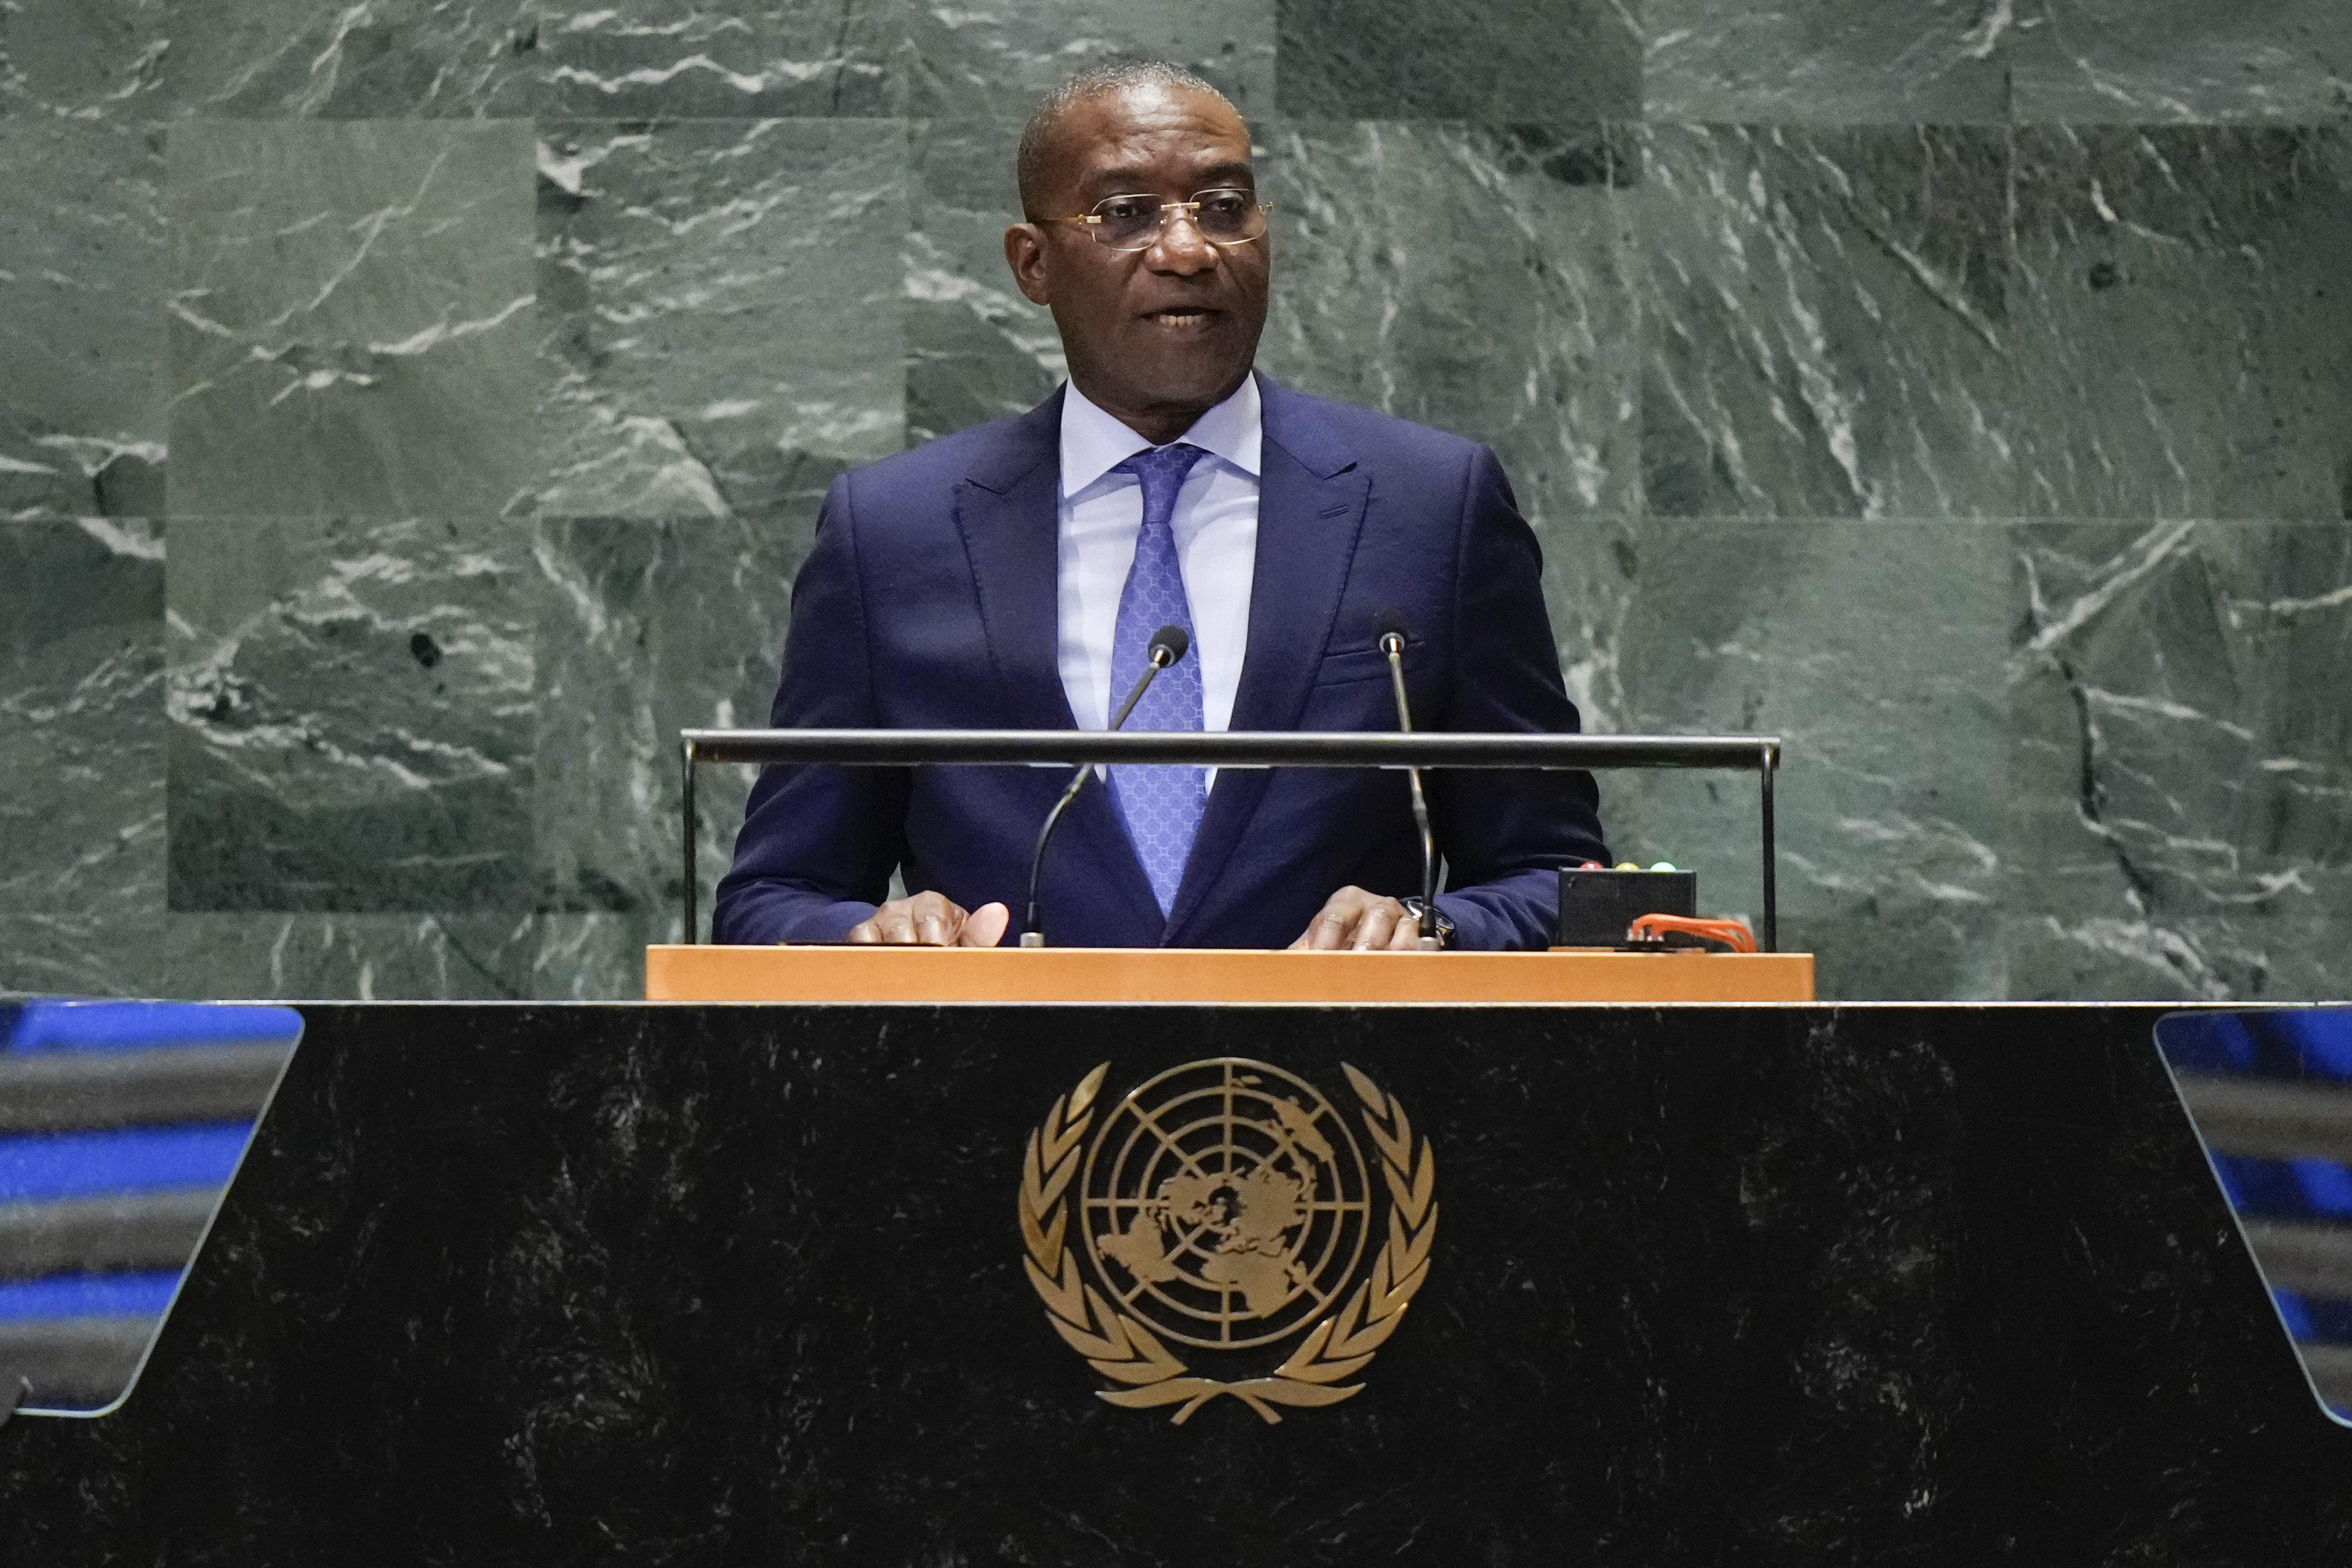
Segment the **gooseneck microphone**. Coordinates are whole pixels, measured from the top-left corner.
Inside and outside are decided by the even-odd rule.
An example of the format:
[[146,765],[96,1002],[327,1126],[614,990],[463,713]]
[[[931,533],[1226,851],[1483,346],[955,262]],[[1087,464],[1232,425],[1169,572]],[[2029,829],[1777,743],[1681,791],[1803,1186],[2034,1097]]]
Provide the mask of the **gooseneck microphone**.
[[[1423,950],[1441,950],[1444,943],[1435,927],[1436,851],[1419,768],[1408,768],[1412,811],[1419,831],[1423,855],[1423,885],[1417,922],[1418,946]],[[1401,732],[1413,732],[1402,661],[1409,642],[1402,618],[1394,611],[1383,611],[1375,617],[1378,637],[1376,646],[1387,657]]]
[[[1026,911],[1019,946],[1025,947],[1045,946],[1040,911],[1039,887],[1045,852],[1063,812],[1071,804],[1093,772],[1091,766],[1082,765],[1045,818],[1034,847],[1029,878]],[[1172,623],[1160,627],[1151,637],[1147,652],[1148,664],[1108,727],[1110,732],[1119,730],[1159,673],[1182,660],[1189,648],[1189,633],[1181,626]]]

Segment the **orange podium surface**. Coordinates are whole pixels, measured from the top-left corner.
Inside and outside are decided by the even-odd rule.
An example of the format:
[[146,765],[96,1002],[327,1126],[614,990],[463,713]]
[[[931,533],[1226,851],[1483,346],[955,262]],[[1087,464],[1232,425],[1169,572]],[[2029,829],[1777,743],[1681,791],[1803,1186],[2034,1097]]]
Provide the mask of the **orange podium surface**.
[[1815,998],[1812,954],[1629,953],[1568,948],[1546,953],[1315,953],[1231,949],[937,948],[895,946],[747,946],[656,945],[646,949],[646,998],[653,1001],[845,1003],[848,1002],[1570,1003],[1808,1003]]

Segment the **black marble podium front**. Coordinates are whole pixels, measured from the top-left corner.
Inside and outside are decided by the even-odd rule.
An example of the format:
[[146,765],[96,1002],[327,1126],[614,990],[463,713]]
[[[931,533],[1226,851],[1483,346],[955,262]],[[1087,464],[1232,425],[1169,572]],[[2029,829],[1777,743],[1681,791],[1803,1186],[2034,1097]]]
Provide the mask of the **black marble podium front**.
[[[350,1006],[310,1007],[303,1048],[136,1395],[112,1417],[0,1427],[0,1563],[30,1563],[1526,1564],[1559,1563],[2340,1563],[2352,1560],[2352,1439],[2316,1411],[2152,1051],[2150,1008],[1480,1009]],[[1025,1139],[1055,1099],[1106,1059],[1118,1082],[1226,1054],[1256,1058],[1332,1085],[1351,1061],[1399,1096],[1435,1151],[1443,1222],[1428,1281],[1351,1401],[1268,1424],[1227,1398],[1182,1424],[1097,1400],[1103,1382],[1054,1333],[1024,1273],[1016,1206]]]

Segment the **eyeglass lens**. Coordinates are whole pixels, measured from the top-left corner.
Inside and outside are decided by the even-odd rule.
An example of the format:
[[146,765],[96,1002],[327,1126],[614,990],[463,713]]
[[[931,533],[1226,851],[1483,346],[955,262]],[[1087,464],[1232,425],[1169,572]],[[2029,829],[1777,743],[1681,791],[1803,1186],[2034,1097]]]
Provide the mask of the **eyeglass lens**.
[[[1216,189],[1195,193],[1188,214],[1206,239],[1218,244],[1235,244],[1254,240],[1265,231],[1265,214],[1252,193],[1236,189]],[[1092,214],[1101,221],[1088,227],[1098,243],[1115,248],[1141,248],[1152,243],[1167,215],[1158,197],[1141,194],[1113,196],[1097,204]]]

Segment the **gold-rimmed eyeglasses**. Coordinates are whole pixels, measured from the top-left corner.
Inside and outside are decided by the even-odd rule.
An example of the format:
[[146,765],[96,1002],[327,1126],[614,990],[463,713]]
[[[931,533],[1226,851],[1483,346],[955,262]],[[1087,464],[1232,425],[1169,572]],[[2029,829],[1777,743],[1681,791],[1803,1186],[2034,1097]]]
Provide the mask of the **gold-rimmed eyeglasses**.
[[1149,249],[1179,214],[1188,218],[1205,240],[1219,246],[1246,244],[1264,235],[1273,204],[1258,202],[1254,192],[1234,188],[1220,188],[1198,192],[1187,202],[1164,203],[1146,193],[1108,196],[1083,215],[1045,221],[1082,225],[1097,244],[1116,251],[1129,252]]

